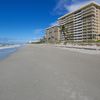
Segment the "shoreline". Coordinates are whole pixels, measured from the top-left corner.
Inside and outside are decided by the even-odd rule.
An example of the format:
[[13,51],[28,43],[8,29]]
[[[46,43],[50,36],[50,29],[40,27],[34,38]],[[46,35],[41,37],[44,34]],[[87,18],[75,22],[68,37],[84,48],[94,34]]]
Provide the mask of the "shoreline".
[[[87,49],[86,46],[85,47],[86,49],[83,48],[84,46],[74,46],[74,47],[71,45],[59,45],[45,44],[41,44],[39,45],[43,48],[51,46],[49,47],[56,47],[56,48],[64,50],[78,53],[92,55],[96,55],[94,56],[98,55],[99,57],[100,53],[100,50],[95,48],[94,49],[92,45],[92,49],[88,49],[90,47],[88,46],[87,45]],[[6,55],[5,53],[3,58],[3,55],[1,58],[0,56],[0,61],[4,60],[15,53],[19,51],[20,52],[19,48],[20,49],[24,46],[16,45],[12,45],[14,46],[10,46],[0,47],[0,51],[3,51],[9,50],[9,51]],[[23,47],[27,47],[25,48],[29,47],[34,46],[34,44],[27,44]],[[1,53],[3,52],[0,52]]]
[[3,49],[15,48],[20,47],[20,45],[9,45],[5,46],[1,46],[0,49],[0,50]]
[[6,46],[0,47],[0,61],[2,61],[9,57],[10,56],[15,53],[20,49],[18,48],[22,48],[21,47],[20,45],[9,45],[11,46]]

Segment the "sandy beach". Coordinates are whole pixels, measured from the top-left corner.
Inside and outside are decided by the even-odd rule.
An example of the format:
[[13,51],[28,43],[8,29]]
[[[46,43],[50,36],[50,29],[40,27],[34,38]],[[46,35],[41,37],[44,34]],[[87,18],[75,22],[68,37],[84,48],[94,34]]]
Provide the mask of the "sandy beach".
[[79,52],[75,52],[63,49],[57,48],[53,46],[41,45],[28,45],[21,48],[16,52],[9,56],[9,57],[2,61],[0,61],[0,100],[100,100],[100,55],[94,55],[84,54]]

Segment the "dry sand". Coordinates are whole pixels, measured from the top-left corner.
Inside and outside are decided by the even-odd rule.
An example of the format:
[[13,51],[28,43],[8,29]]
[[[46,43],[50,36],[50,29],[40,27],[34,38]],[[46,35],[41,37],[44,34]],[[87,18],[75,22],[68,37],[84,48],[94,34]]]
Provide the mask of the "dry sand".
[[17,52],[13,54],[6,59],[2,61],[0,61],[0,100],[100,100],[100,56],[98,55],[90,55],[61,49],[50,46],[44,45],[29,45],[27,46],[22,48]]

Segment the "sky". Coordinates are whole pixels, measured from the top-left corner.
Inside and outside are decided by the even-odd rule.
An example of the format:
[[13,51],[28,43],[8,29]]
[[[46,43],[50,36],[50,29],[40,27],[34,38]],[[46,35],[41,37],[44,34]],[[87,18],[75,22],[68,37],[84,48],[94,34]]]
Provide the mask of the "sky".
[[[92,0],[0,0],[0,40],[5,40],[20,41],[24,42],[32,40],[36,40],[41,38],[43,37],[45,33],[45,29],[50,26],[55,25],[58,23],[56,22],[59,17],[65,14],[73,11],[77,9],[84,4],[85,4],[91,1]],[[95,1],[99,3],[100,3],[100,0],[93,0]]]

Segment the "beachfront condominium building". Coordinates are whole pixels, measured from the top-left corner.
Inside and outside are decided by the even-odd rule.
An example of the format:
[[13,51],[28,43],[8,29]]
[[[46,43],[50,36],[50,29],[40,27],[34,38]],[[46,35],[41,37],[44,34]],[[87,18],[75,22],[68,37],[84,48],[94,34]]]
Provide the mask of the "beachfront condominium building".
[[63,16],[58,19],[59,23],[59,24],[62,28],[63,25],[66,29],[66,39],[71,41],[78,42],[85,42],[92,41],[96,41],[100,40],[100,5],[95,2],[92,2],[84,6],[73,12],[67,14]]
[[60,40],[60,30],[59,26],[53,26],[46,29],[46,36],[45,37],[47,42],[50,43],[58,43]]

